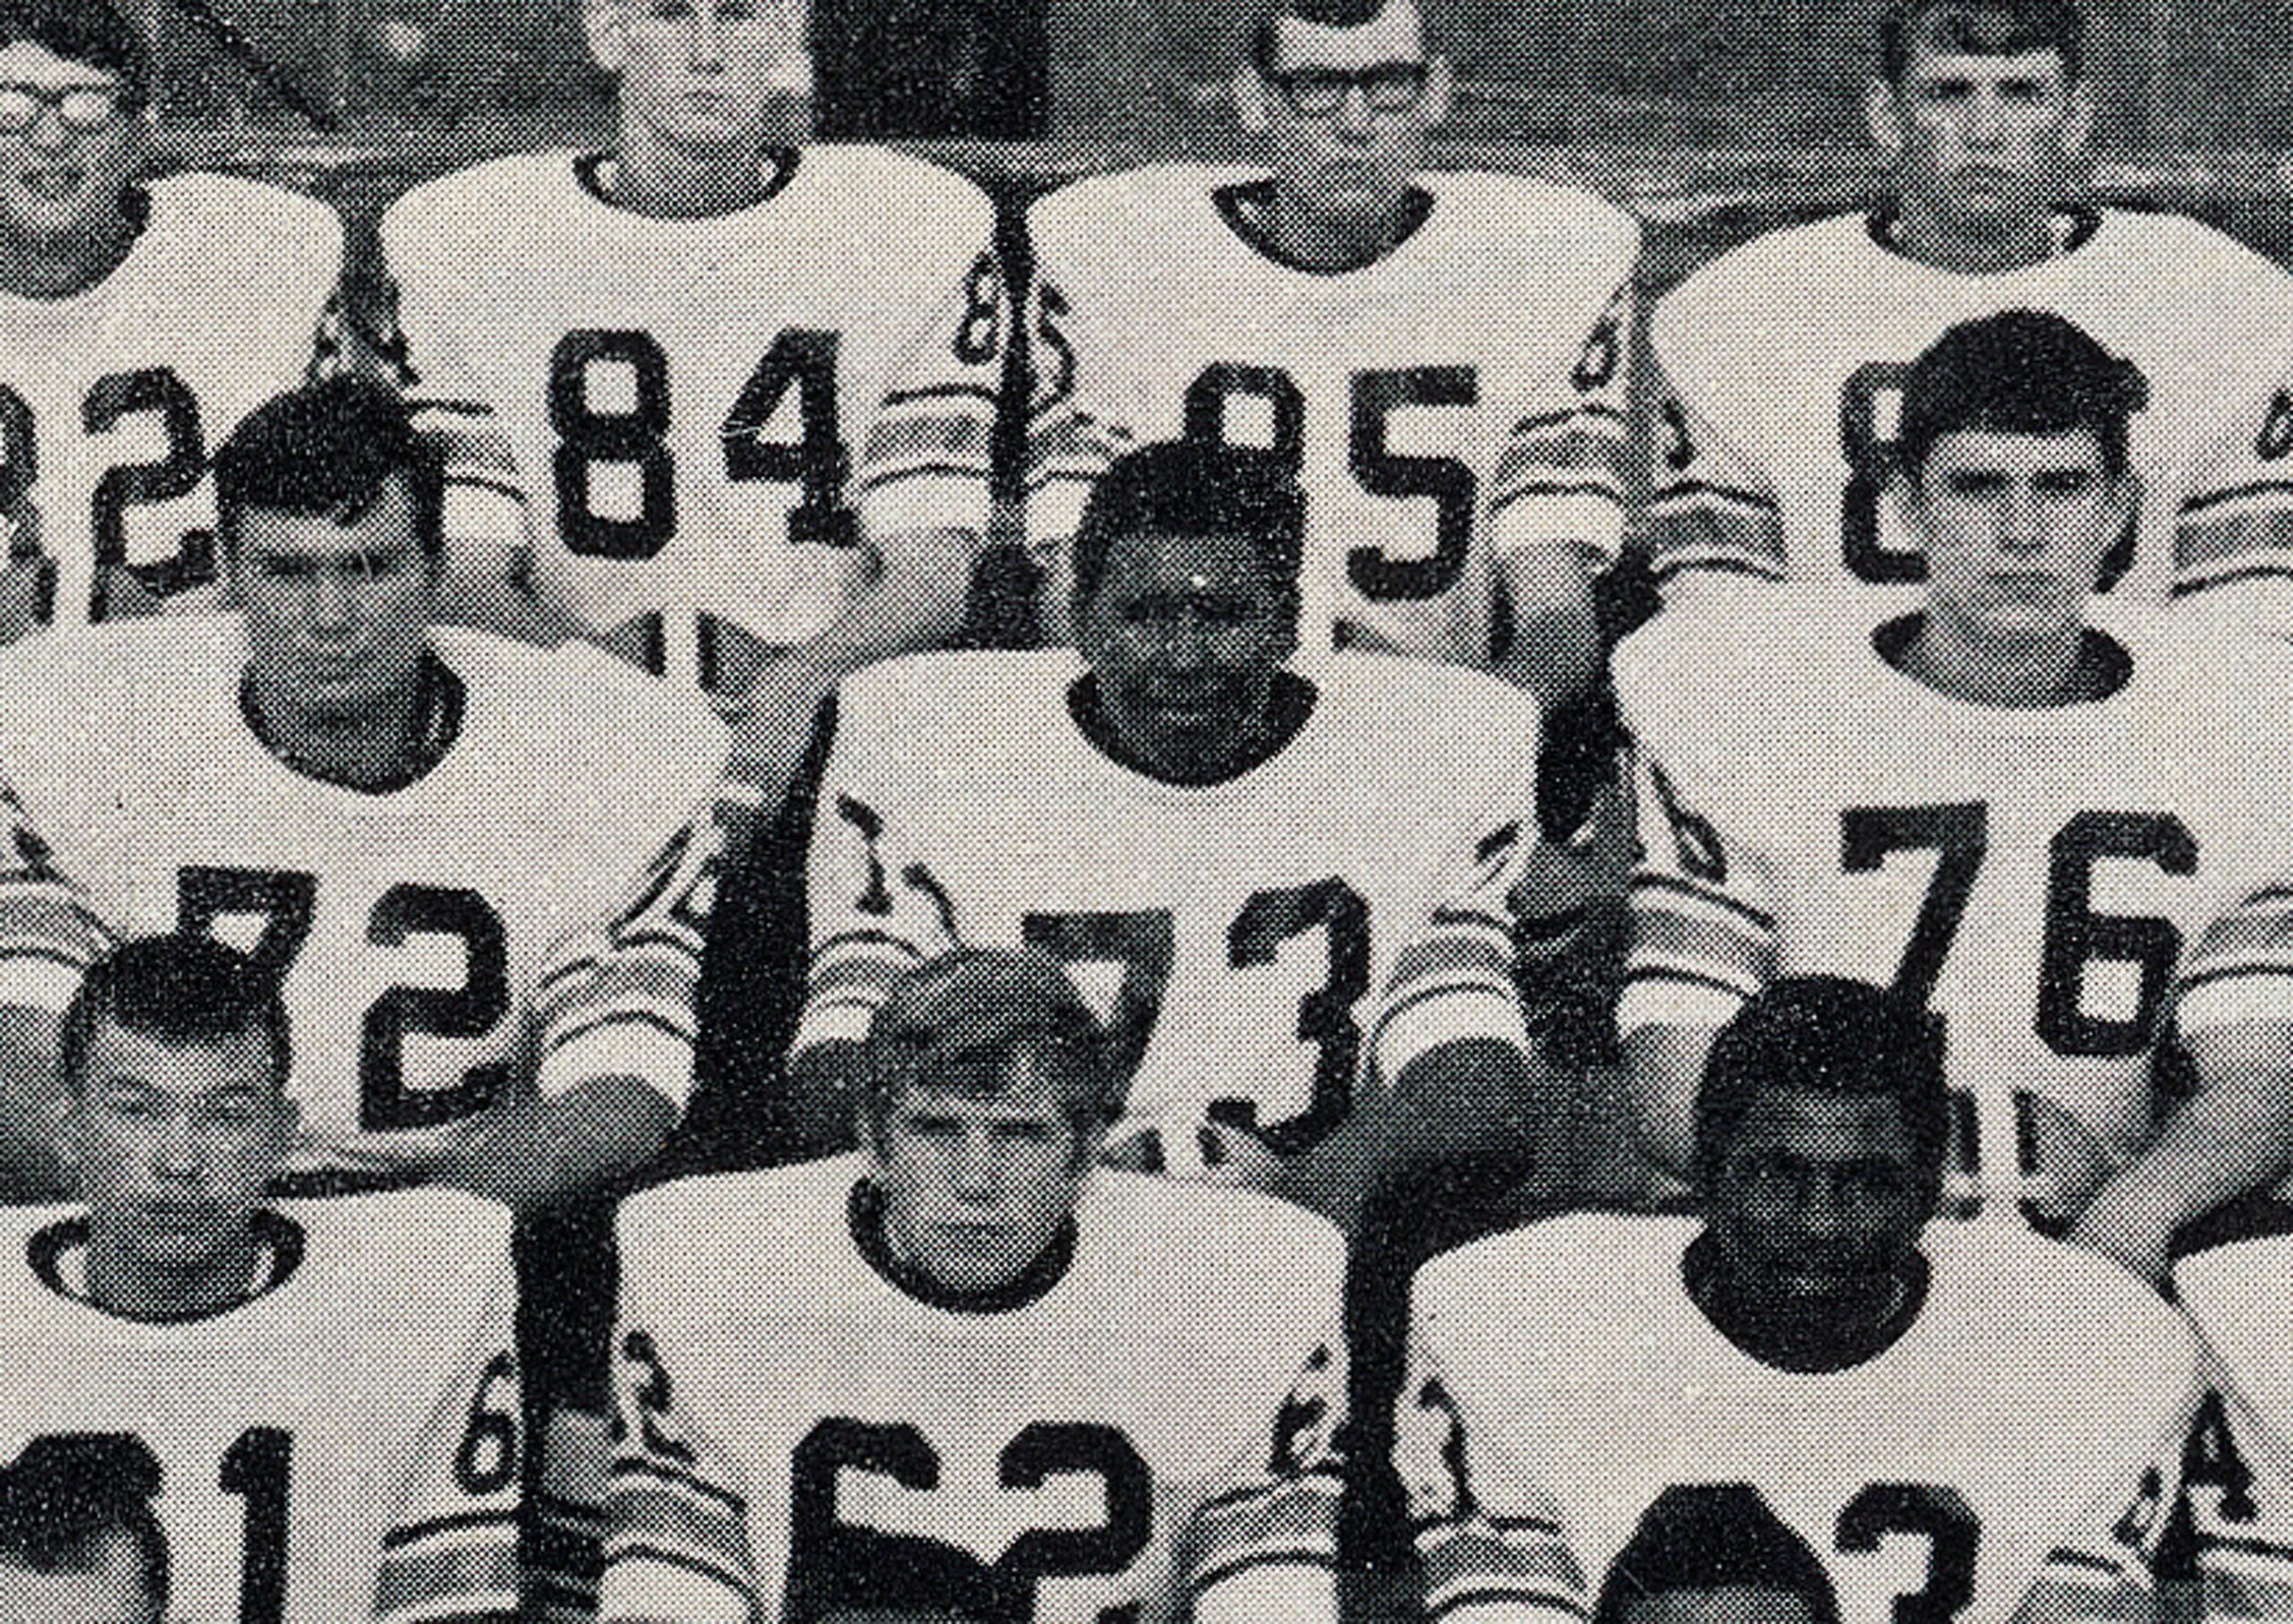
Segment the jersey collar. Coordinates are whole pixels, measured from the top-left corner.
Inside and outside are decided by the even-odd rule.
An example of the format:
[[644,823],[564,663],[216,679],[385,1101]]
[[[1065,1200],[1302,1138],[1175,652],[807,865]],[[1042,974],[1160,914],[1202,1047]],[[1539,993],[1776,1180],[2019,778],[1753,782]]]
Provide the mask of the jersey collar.
[[1331,278],[1353,273],[1387,261],[1418,234],[1430,218],[1437,202],[1433,193],[1421,186],[1410,187],[1401,210],[1373,253],[1357,262],[1330,266],[1310,265],[1290,256],[1276,243],[1265,224],[1269,213],[1273,184],[1271,179],[1236,183],[1215,189],[1211,197],[1221,220],[1245,245],[1273,264],[1300,274]]
[[[614,182],[619,162],[610,151],[594,151],[579,154],[572,162],[576,184],[592,200],[620,213],[649,219],[657,217],[640,214],[616,197]],[[777,197],[794,179],[801,162],[802,152],[794,147],[777,145],[767,148],[760,157],[764,183],[759,196],[745,208],[760,207]]]
[[468,704],[467,683],[433,650],[425,655],[418,676],[419,689],[415,726],[391,768],[378,781],[361,783],[345,781],[309,770],[281,746],[263,722],[250,677],[243,672],[238,687],[239,712],[248,730],[271,755],[296,774],[335,787],[369,795],[393,794],[411,786],[440,765],[461,736]]
[[[2100,231],[2102,221],[2101,212],[2091,205],[2082,204],[2066,207],[2057,211],[2054,218],[2054,258],[2065,257],[2085,246]],[[1899,206],[1892,203],[1866,216],[1866,232],[1872,243],[1887,254],[1931,270],[1945,269],[1910,255],[1897,242]],[[2014,270],[2001,272],[1972,274],[2014,274]]]
[[984,1315],[1014,1311],[1039,1301],[1064,1279],[1075,1258],[1078,1224],[1071,1216],[1052,1244],[1021,1276],[1005,1286],[975,1293],[956,1292],[940,1286],[895,1256],[886,1237],[882,1190],[873,1181],[863,1177],[854,1183],[846,1199],[846,1226],[862,1258],[880,1277],[902,1293],[931,1308],[958,1314]]
[[1733,1311],[1733,1304],[1718,1287],[1712,1246],[1707,1237],[1700,1234],[1687,1249],[1680,1260],[1681,1283],[1698,1314],[1732,1347],[1765,1366],[1801,1375],[1833,1375],[1870,1362],[1888,1351],[1914,1326],[1927,1304],[1933,1272],[1924,1254],[1912,1254],[1913,1274],[1902,1283],[1902,1296],[1894,1310],[1861,1337],[1825,1346],[1817,1357],[1803,1358],[1773,1345],[1748,1316]]
[[[2134,669],[2132,655],[2108,634],[2089,625],[2083,633],[2076,675],[2079,691],[2069,699],[2055,705],[2029,708],[2032,713],[2041,715],[2083,706],[2104,703],[2122,694],[2133,679]],[[1882,623],[1870,632],[1871,648],[1884,664],[1897,674],[1948,703],[1965,703],[1930,687],[1911,674],[1904,662],[1921,628],[1923,615],[1915,612]]]
[[116,1319],[137,1324],[187,1324],[210,1319],[248,1305],[285,1285],[304,1263],[307,1242],[302,1226],[282,1214],[266,1209],[254,1216],[257,1246],[254,1266],[244,1293],[213,1310],[176,1315],[135,1315],[120,1313],[96,1303],[89,1294],[87,1254],[90,1224],[84,1216],[64,1219],[36,1233],[27,1244],[27,1261],[43,1285],[55,1294]]
[[1311,719],[1320,698],[1316,684],[1291,671],[1277,673],[1270,699],[1274,712],[1267,746],[1230,772],[1207,779],[1174,778],[1155,770],[1127,752],[1106,713],[1094,676],[1086,671],[1068,688],[1067,706],[1070,720],[1093,749],[1117,767],[1158,784],[1180,789],[1212,789],[1233,783],[1268,763],[1292,744]]

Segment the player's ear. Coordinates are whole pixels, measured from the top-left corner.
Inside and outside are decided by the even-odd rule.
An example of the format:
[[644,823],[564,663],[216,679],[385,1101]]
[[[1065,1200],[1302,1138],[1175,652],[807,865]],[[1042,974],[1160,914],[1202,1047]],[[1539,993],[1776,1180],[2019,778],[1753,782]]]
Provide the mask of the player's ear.
[[1246,133],[1263,134],[1270,127],[1269,86],[1252,63],[1245,63],[1236,70],[1232,82],[1232,92],[1239,122]]
[[606,73],[619,73],[626,60],[625,0],[583,0],[581,7],[582,28],[591,60]]
[[1905,144],[1902,123],[1901,101],[1894,86],[1883,76],[1872,79],[1865,87],[1864,109],[1867,129],[1875,145],[1891,160],[1900,157]]
[[1450,62],[1445,56],[1436,55],[1429,62],[1426,89],[1422,111],[1425,124],[1429,128],[1441,125],[1448,120],[1454,106],[1454,75]]

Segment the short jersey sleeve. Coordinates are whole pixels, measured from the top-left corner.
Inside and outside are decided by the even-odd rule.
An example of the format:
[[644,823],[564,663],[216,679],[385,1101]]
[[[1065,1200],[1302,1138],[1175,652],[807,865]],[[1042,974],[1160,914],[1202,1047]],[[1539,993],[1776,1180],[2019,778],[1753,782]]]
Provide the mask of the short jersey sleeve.
[[1338,1519],[1344,1488],[1343,1439],[1345,1421],[1346,1365],[1337,1330],[1332,1326],[1305,1360],[1297,1379],[1268,1419],[1258,1452],[1237,1463],[1220,1491],[1199,1507],[1183,1542],[1183,1564],[1198,1624],[1245,1624],[1265,1618],[1334,1620]]
[[805,1004],[793,1046],[796,1053],[830,1042],[860,1040],[894,984],[908,970],[958,946],[949,899],[900,824],[897,763],[878,764],[884,745],[865,707],[845,706],[815,809],[807,875],[811,944]]
[[505,1247],[471,1339],[408,1461],[393,1523],[384,1536],[374,1612],[377,1624],[424,1624],[445,1617],[475,1624],[511,1624],[520,1617],[520,1525],[524,1501],[525,1417],[520,1368],[514,1351],[514,1274]]
[[709,1441],[702,1419],[691,1413],[661,1346],[653,1296],[666,1276],[641,1257],[624,1264],[618,1328],[612,1353],[614,1447],[610,1474],[599,1617],[612,1624],[750,1624],[756,1580],[747,1531],[747,1499],[739,1463]]
[[1423,1614],[1433,1624],[1488,1624],[1584,1620],[1589,1590],[1580,1565],[1567,1545],[1559,1503],[1547,1490],[1524,1481],[1489,1454],[1483,1441],[1473,1436],[1443,1369],[1437,1328],[1420,1302],[1413,1314],[1406,1374],[1396,1411],[1394,1465],[1403,1487],[1420,1565]]
[[1684,577],[1731,577],[1740,581],[1775,581],[1786,577],[1787,563],[1780,503],[1772,479],[1664,379],[1660,369],[1654,381],[1655,419],[1651,438],[1650,497],[1644,527],[1650,567],[1667,593]]
[[1770,885],[1752,855],[1730,849],[1718,827],[1686,802],[1667,769],[1645,744],[1634,750],[1635,813],[1639,856],[1629,883],[1631,939],[1617,1020],[1621,1031],[1666,1024],[1716,1029],[1774,977],[1777,959],[1777,931]]
[[1566,376],[1567,398],[1524,401],[1505,439],[1489,498],[1490,544],[1499,555],[1529,547],[1570,545],[1605,563],[1612,563],[1621,548],[1627,473],[1628,418],[1635,305],[1633,288],[1628,281],[1615,291],[1591,328]]
[[874,540],[921,530],[949,529],[983,537],[988,528],[993,473],[992,460],[1013,313],[1002,263],[992,241],[982,239],[958,285],[946,290],[918,333],[865,434],[853,487],[864,530]]

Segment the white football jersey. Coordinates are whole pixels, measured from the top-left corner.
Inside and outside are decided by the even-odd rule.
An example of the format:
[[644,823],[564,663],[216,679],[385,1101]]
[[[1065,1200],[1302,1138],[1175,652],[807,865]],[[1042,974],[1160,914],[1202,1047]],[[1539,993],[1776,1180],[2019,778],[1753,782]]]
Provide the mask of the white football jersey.
[[465,690],[459,735],[438,765],[404,789],[369,795],[298,775],[254,737],[240,706],[245,641],[236,617],[182,617],[23,647],[0,670],[0,755],[36,825],[54,826],[56,866],[83,886],[95,913],[117,934],[207,930],[285,974],[302,1121],[296,1171],[362,1168],[362,1140],[379,1152],[413,1134],[452,1135],[505,1089],[529,1086],[537,1054],[545,1090],[598,1074],[638,1075],[680,1105],[691,1087],[691,991],[723,839],[709,816],[726,737],[704,707],[582,645],[550,653],[465,631],[437,630],[434,647]]
[[1335,654],[1304,667],[1318,691],[1310,715],[1284,750],[1241,776],[1201,787],[1170,784],[1115,762],[1087,738],[1070,713],[1069,691],[1083,668],[1071,650],[915,656],[863,671],[839,692],[837,739],[815,815],[809,881],[812,951],[808,1001],[794,1047],[858,1038],[899,974],[954,947],[1034,947],[1068,964],[1130,1076],[1123,1129],[1156,1127],[1176,1172],[1213,1125],[1249,1131],[1283,1156],[1310,1148],[1345,1119],[1372,1051],[1385,1076],[1478,1012],[1517,1025],[1504,874],[1533,846],[1538,710],[1519,689],[1461,668],[1371,654]]
[[1090,483],[1121,445],[1199,436],[1272,448],[1296,460],[1309,497],[1302,640],[1310,651],[1344,641],[1481,665],[1490,657],[1490,551],[1575,543],[1612,555],[1620,540],[1630,280],[1640,239],[1632,219],[1591,194],[1511,176],[1446,172],[1420,178],[1430,207],[1413,233],[1370,266],[1332,275],[1283,263],[1250,240],[1239,200],[1257,176],[1242,170],[1176,165],[1093,177],[1055,191],[1028,211],[1039,278],[1028,474],[1029,534],[1048,547],[1070,537]]
[[903,1291],[870,1260],[864,1157],[845,1156],[770,1172],[708,1177],[649,1190],[623,1204],[619,1222],[623,1310],[614,1357],[618,1421],[602,1618],[804,1624],[829,1618],[955,1616],[1077,1624],[1119,1617],[1155,1624],[1188,1618],[1189,1597],[1255,1567],[1332,1563],[1338,1480],[1332,1448],[1343,1418],[1344,1365],[1335,1337],[1344,1247],[1335,1229],[1300,1208],[1258,1196],[1101,1171],[1086,1184],[1064,1270],[999,1304],[936,1305]]
[[2151,602],[2241,579],[2254,567],[2284,577],[2283,529],[2293,511],[2293,476],[2252,466],[2293,452],[2293,405],[2273,406],[2293,369],[2293,276],[2222,234],[2180,216],[2107,211],[2070,216],[2062,253],[2013,272],[1967,274],[1928,265],[1884,245],[1874,219],[1851,213],[1763,236],[1708,264],[1658,305],[1651,321],[1653,351],[1662,375],[1649,540],[1659,575],[1708,571],[1883,589],[1882,602],[1905,601],[1924,576],[1924,561],[1884,492],[1907,365],[1953,324],[2028,307],[2063,315],[2144,372],[2151,406],[2133,421],[2132,459],[2143,496],[2135,530],[2111,557],[2104,583],[2118,593]]
[[2201,1333],[2212,1386],[2199,1413],[2184,1460],[2184,1483],[2210,1620],[2280,1620],[2293,1615],[2293,1336],[2287,1328],[2293,1311],[2293,1237],[2280,1216],[2268,1229],[2181,1258],[2173,1268],[2177,1295]]
[[47,300],[0,293],[0,533],[13,559],[44,553],[56,570],[53,623],[74,629],[123,612],[102,574],[107,567],[131,569],[141,589],[165,600],[215,580],[214,505],[207,466],[213,451],[253,407],[300,382],[313,361],[322,315],[341,272],[342,228],[326,205],[274,186],[217,175],[184,174],[150,184],[145,225],[124,261],[103,280],[76,295]]
[[1681,1270],[1697,1221],[1584,1214],[1527,1226],[1436,1258],[1413,1285],[1411,1370],[1397,1408],[1396,1457],[1423,1555],[1428,1613],[1479,1623],[1587,1614],[1610,1563],[1658,1497],[1677,1485],[1742,1485],[1808,1542],[1831,1576],[1843,1624],[1928,1618],[2002,1624],[2036,1585],[2061,1610],[2031,1613],[2048,1620],[2140,1616],[2101,1604],[2149,1588],[2142,1549],[2154,1530],[2194,1393],[2195,1353],[2187,1328],[2140,1282],[2100,1258],[2018,1233],[1944,1224],[1928,1232],[1929,1287],[1919,1316],[1894,1344],[1865,1362],[1825,1373],[1795,1373],[1760,1362],[1727,1340],[1688,1296]]
[[1716,1028],[1774,975],[1831,974],[1899,988],[1942,1014],[1962,1140],[1950,1173],[1955,1210],[2062,1224],[2117,1162],[2148,1145],[2156,1118],[2150,1061],[2168,1004],[2183,1030],[2293,1013],[2293,896],[2281,886],[2293,854],[2293,812],[2283,793],[2293,755],[2282,717],[2293,694],[2293,667],[2280,646],[2246,636],[2201,637],[2124,606],[2108,617],[2123,681],[2107,699],[2050,709],[1997,709],[1948,699],[1887,663],[1876,643],[1911,631],[1908,620],[1872,629],[1863,606],[1821,591],[1782,589],[1729,611],[1668,610],[1618,649],[1611,669],[1639,758],[1641,863],[1631,889],[1635,927],[1619,1024]]
[[115,1317],[85,1300],[85,1215],[55,1207],[7,1211],[0,1336],[10,1376],[0,1394],[0,1459],[13,1460],[32,1439],[60,1434],[126,1434],[143,1440],[162,1468],[154,1507],[169,1544],[175,1619],[246,1624],[417,1624],[444,1618],[506,1624],[517,1618],[522,1422],[520,1371],[512,1352],[514,1285],[507,1210],[454,1191],[423,1190],[281,1205],[264,1220],[267,1258],[262,1289],[239,1305],[195,1319],[149,1323]]
[[751,207],[718,217],[663,219],[605,202],[595,158],[563,151],[494,159],[414,189],[388,210],[382,227],[413,400],[482,444],[489,428],[507,468],[462,461],[457,477],[522,494],[537,580],[589,628],[605,633],[666,606],[706,608],[773,645],[800,644],[822,630],[870,577],[865,537],[923,526],[985,530],[988,455],[1008,305],[992,245],[992,208],[976,185],[937,167],[872,147],[815,146],[779,153],[770,195]]

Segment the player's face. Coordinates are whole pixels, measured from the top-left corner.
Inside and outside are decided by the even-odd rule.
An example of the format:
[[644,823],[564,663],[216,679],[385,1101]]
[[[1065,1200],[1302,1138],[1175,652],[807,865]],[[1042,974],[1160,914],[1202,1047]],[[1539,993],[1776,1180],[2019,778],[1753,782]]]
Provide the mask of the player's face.
[[1900,85],[1876,85],[1868,108],[1874,134],[1894,162],[1899,189],[1946,228],[1972,238],[2008,235],[2048,214],[2064,196],[2074,161],[2083,150],[2091,125],[2086,91],[2070,80],[2060,55],[2048,49],[2005,55],[1958,54],[1915,44]]
[[164,1624],[158,1603],[149,1593],[133,1537],[120,1532],[98,1547],[97,1560],[90,1570],[43,1573],[0,1560],[0,1624],[37,1620],[39,1624]]
[[1708,1228],[1731,1289],[1748,1311],[1788,1321],[1821,1323],[1851,1320],[1892,1293],[1916,1246],[1932,1199],[1901,1105],[1885,1096],[1849,1096],[1778,1087],[1764,1091],[1743,1115],[1714,1172]]
[[1806,1598],[1790,1591],[1734,1586],[1704,1589],[1664,1591],[1636,1598],[1624,1605],[1620,1624],[1817,1624],[1817,1612]]
[[4,172],[0,172],[0,224],[18,240],[47,246],[107,239],[119,226],[124,196],[141,169],[144,155],[144,124],[120,99],[123,85],[116,76],[96,67],[55,56],[36,43],[20,40],[0,48],[0,150],[5,150]]
[[241,515],[231,558],[232,585],[245,618],[251,671],[267,715],[284,710],[311,718],[349,718],[369,712],[416,682],[427,647],[439,567],[424,554],[417,538],[414,501],[401,477],[391,476],[364,507],[348,518],[253,509]]
[[1278,20],[1273,81],[1251,87],[1252,123],[1264,122],[1275,183],[1291,201],[1311,212],[1344,222],[1383,222],[1398,208],[1415,175],[1424,167],[1430,133],[1447,114],[1447,67],[1427,55],[1420,18],[1413,4],[1389,4],[1372,20],[1352,27],[1327,27],[1288,15]]
[[992,1291],[1014,1283],[1042,1258],[1072,1216],[1091,1156],[1067,1110],[1071,1084],[1056,1059],[1024,1046],[1008,1061],[1001,1091],[988,1095],[913,1087],[889,1111],[876,1133],[877,1180],[884,1193],[886,1236],[897,1257],[945,1291],[966,1293]]
[[1200,777],[1263,735],[1276,673],[1295,646],[1295,608],[1289,583],[1279,579],[1245,537],[1219,534],[1192,536],[1143,531],[1115,539],[1095,593],[1078,608],[1078,645],[1093,670],[1109,720],[1129,754],[1168,777]]
[[1920,538],[1928,566],[1928,612],[1968,640],[2008,648],[2057,636],[2083,622],[2086,597],[2095,585],[2102,560],[2127,520],[2132,501],[2130,480],[2109,478],[2097,437],[2083,429],[2053,436],[1962,431],[1937,440],[1916,479],[1901,490],[1913,534]]
[[618,75],[621,116],[671,148],[697,151],[753,144],[763,124],[777,67],[798,43],[791,8],[784,0],[594,0],[588,13],[591,51],[602,66]]
[[286,1153],[294,1115],[274,1076],[271,1041],[261,1032],[237,1033],[218,1043],[174,1044],[107,1022],[99,1026],[90,1044],[83,1087],[67,1104],[62,1148],[90,1210],[90,1233],[149,1267],[189,1274],[218,1264],[244,1246],[249,1224]]

